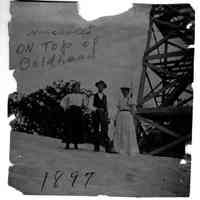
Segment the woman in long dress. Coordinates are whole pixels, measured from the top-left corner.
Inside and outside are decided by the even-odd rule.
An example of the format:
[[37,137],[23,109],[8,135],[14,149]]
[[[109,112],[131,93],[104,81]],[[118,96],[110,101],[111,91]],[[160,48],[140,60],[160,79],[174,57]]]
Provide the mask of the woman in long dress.
[[73,87],[73,92],[69,94],[68,94],[62,99],[61,104],[61,105],[65,111],[65,122],[66,120],[65,127],[65,134],[63,139],[66,144],[65,150],[70,148],[70,143],[73,143],[76,150],[77,148],[78,150],[78,144],[84,142],[83,127],[83,117],[82,108],[87,105],[83,94],[81,94],[80,89],[80,83],[78,82],[76,82]]
[[113,140],[114,146],[115,151],[119,153],[120,154],[127,155],[131,156],[137,154],[135,153],[139,153],[134,124],[133,117],[132,113],[134,109],[134,105],[132,97],[130,97],[130,88],[126,87],[122,87],[121,89],[122,97],[120,98],[117,106],[118,110],[115,123],[115,131]]

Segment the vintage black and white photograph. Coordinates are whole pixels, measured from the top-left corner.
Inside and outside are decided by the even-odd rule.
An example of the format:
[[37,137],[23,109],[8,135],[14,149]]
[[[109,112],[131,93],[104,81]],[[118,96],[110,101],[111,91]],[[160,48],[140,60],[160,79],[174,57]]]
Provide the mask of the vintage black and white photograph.
[[11,130],[10,137],[10,160],[12,164],[9,168],[8,184],[24,194],[29,195],[82,195],[87,196],[102,195],[130,197],[189,197],[190,191],[191,156],[185,149],[192,144],[193,82],[195,15],[195,9],[189,4],[143,4],[133,3],[131,8],[117,15],[107,16],[88,21],[79,15],[79,2],[73,1],[60,2],[52,1],[22,1],[16,0],[10,2],[10,9],[11,19],[8,25],[9,33],[9,67],[16,82],[17,89],[8,96],[8,117],[14,116],[10,123]]

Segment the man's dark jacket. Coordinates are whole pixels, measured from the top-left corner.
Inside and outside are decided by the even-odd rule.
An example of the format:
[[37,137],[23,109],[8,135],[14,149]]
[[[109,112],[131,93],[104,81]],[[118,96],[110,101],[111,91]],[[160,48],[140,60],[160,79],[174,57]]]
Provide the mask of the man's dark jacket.
[[103,94],[103,98],[101,100],[99,97],[97,92],[94,96],[93,106],[97,108],[103,108],[106,113],[107,113],[107,98],[105,94]]

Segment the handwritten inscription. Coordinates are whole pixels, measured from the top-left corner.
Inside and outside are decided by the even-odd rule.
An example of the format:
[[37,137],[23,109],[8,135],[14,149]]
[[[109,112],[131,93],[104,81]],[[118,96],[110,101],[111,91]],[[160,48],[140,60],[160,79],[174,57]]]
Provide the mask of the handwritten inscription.
[[[83,60],[90,59],[94,59],[95,57],[95,50],[97,41],[97,37],[93,39],[80,41],[80,44],[76,45],[75,49],[74,47],[73,49],[73,42],[71,41],[62,40],[61,42],[56,41],[52,40],[44,41],[41,42],[36,44],[35,42],[25,43],[20,43],[16,48],[16,54],[20,57],[19,60],[19,66],[21,70],[26,70],[31,68],[35,68],[42,67],[42,68],[47,67],[51,68],[55,67],[59,65],[64,65],[67,63]],[[33,52],[37,51],[37,50],[42,53],[40,55],[34,56]]]
[[20,35],[15,38],[12,36],[10,43],[11,57],[11,68],[18,68],[23,71],[25,70],[37,68],[46,68],[50,69],[56,67],[69,64],[68,63],[87,60],[94,59],[96,55],[96,46],[98,42],[98,37],[92,33],[92,25],[84,29],[78,28],[66,31],[57,31],[53,29],[52,30],[34,29],[25,33],[24,38]]
[[[50,181],[51,181],[51,187],[55,188],[59,188],[65,181],[70,181],[71,188],[72,187],[76,187],[76,185],[78,182],[78,181],[82,180],[82,181],[84,188],[87,188],[92,178],[94,178],[95,174],[95,172],[93,171],[89,171],[83,172],[76,170],[75,170],[70,173],[66,173],[66,172],[62,170],[58,170],[53,173],[53,174],[47,171],[44,173],[44,177],[42,179],[41,187],[40,189],[42,193],[46,188],[47,182]],[[48,177],[53,176],[53,180],[51,177],[51,179]]]
[[86,27],[82,28],[80,27],[76,27],[76,28],[72,26],[72,28],[69,24],[67,28],[53,29],[34,29],[28,32],[27,32],[26,36],[45,36],[43,35],[49,36],[47,35],[54,36],[68,36],[76,34],[77,35],[88,35],[92,33],[92,31],[95,27],[94,25],[90,25]]

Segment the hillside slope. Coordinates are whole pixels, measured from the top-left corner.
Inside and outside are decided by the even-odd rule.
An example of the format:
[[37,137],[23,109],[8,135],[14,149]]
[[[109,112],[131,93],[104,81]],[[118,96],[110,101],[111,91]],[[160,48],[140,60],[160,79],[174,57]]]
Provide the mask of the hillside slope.
[[13,132],[11,135],[11,144],[10,159],[14,166],[10,167],[9,180],[10,185],[26,194],[50,194],[73,195],[99,195],[97,194],[124,196],[188,196],[189,190],[190,166],[179,164],[180,160],[172,158],[155,157],[144,155],[137,155],[134,157],[121,156],[117,154],[108,154],[103,151],[97,153],[92,151],[92,146],[85,144],[80,146],[80,150],[64,150],[64,145],[59,140],[40,136]]

